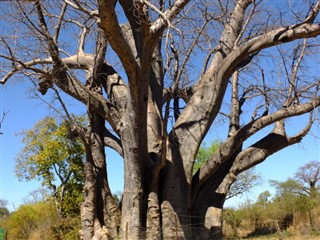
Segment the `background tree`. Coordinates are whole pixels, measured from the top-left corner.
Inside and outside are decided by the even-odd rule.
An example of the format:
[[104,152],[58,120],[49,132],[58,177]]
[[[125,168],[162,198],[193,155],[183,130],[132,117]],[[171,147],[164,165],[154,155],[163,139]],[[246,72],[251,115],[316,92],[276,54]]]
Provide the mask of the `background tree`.
[[311,198],[314,198],[319,195],[320,191],[320,162],[318,161],[311,161],[298,169],[295,175],[295,178],[301,186],[301,190],[308,196]]
[[199,149],[197,154],[196,158],[193,168],[194,175],[208,159],[219,147],[222,143],[222,141],[216,140],[211,143],[210,146],[206,146],[208,145],[205,143],[202,144]]
[[311,229],[314,231],[317,231],[315,227],[314,219],[313,215],[312,210],[316,207],[320,200],[320,162],[318,161],[312,161],[303,166],[299,168],[295,175],[295,178],[301,186],[301,190],[308,196],[301,199],[301,204],[302,202],[304,206],[304,209],[308,212]]
[[301,187],[296,181],[292,179],[287,180],[283,182],[271,181],[271,185],[276,188],[276,194],[273,200],[273,205],[272,218],[276,220],[280,224],[282,229],[284,229],[294,222],[295,213],[299,208],[299,203],[301,198],[300,191]]
[[[43,95],[50,89],[63,92],[82,103],[88,114],[88,128],[84,131],[79,131],[86,150],[84,200],[81,211],[83,239],[118,237],[119,229],[121,238],[169,239],[186,238],[192,231],[191,226],[205,226],[201,230],[201,239],[213,239],[214,235],[221,233],[222,208],[230,186],[240,173],[263,161],[269,156],[284,148],[300,141],[309,131],[315,118],[315,112],[320,104],[319,91],[319,78],[312,69],[314,65],[310,64],[308,74],[303,74],[315,50],[320,30],[318,15],[320,6],[320,1],[306,1],[293,6],[281,1],[279,8],[268,1],[241,0],[231,1],[210,1],[192,2],[188,0],[164,1],[126,0],[114,1],[80,1],[76,0],[46,1],[35,0],[31,2],[19,1],[5,2],[1,12],[3,31],[1,40],[2,74],[2,83],[19,74],[33,80]],[[114,200],[107,180],[105,146],[113,148],[123,157],[125,181],[121,210]],[[222,143],[197,172],[193,175],[193,167],[198,150],[210,127],[222,121],[226,123],[227,130]],[[292,135],[288,134],[287,119],[305,114],[310,116],[301,130]],[[282,70],[281,74],[274,75],[275,70]],[[68,41],[76,36],[78,41]]]
[[319,176],[320,166],[319,162],[315,161],[311,161],[298,169],[295,175],[295,179],[289,179],[283,182],[271,181],[272,185],[277,189],[277,195],[275,201],[278,201],[281,206],[280,207],[284,212],[284,213],[291,222],[296,220],[294,218],[294,213],[297,211],[304,213],[307,213],[310,226],[311,230],[316,231],[314,220],[314,211],[318,205],[320,199],[319,196]]
[[7,203],[8,204],[6,200],[2,199],[0,199],[0,219],[8,215],[9,215],[9,211],[7,207]]
[[[22,132],[24,147],[18,155],[16,165],[16,173],[18,178],[27,180],[36,179],[40,180],[43,186],[47,188],[51,191],[61,216],[62,217],[68,214],[79,214],[79,204],[83,201],[82,192],[84,181],[84,167],[83,163],[84,155],[84,146],[79,138],[72,136],[72,130],[68,121],[63,121],[59,124],[53,117],[47,117],[37,123],[32,129]],[[85,121],[78,118],[79,123]]]
[[[16,239],[32,239],[31,236],[37,232],[37,228],[41,231],[40,237],[52,237],[50,229],[51,225],[50,223],[52,219],[57,218],[57,216],[54,205],[49,206],[43,203],[39,203],[35,204],[24,205],[20,207],[14,212],[11,215],[4,223],[4,225],[8,232],[9,238]],[[43,214],[47,212],[49,214]]]

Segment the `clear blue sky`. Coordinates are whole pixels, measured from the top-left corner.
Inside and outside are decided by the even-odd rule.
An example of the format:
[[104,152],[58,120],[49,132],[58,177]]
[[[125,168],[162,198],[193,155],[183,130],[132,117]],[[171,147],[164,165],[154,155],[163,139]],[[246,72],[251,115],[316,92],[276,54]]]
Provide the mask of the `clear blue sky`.
[[[14,81],[14,83],[10,82],[4,86],[0,86],[1,99],[0,108],[0,113],[4,111],[8,113],[2,125],[2,132],[0,146],[1,167],[0,172],[0,198],[5,199],[9,201],[9,209],[12,210],[24,202],[29,193],[39,188],[41,184],[36,181],[26,182],[20,181],[16,178],[14,170],[15,166],[15,157],[22,148],[21,137],[16,134],[22,131],[22,130],[32,128],[37,121],[49,114],[48,106],[35,99],[30,99],[31,93],[27,91],[32,86],[25,82]],[[256,171],[262,174],[264,181],[262,185],[256,187],[249,195],[252,200],[261,192],[270,189],[268,185],[268,180],[272,179],[282,181],[294,174],[299,167],[313,160],[320,161],[320,141],[313,136],[307,136],[302,143],[292,146],[277,153],[270,157],[263,163],[257,166]],[[121,191],[123,186],[123,170],[122,161],[116,153],[107,151],[107,155],[109,180],[112,192]],[[218,137],[222,133],[217,130],[211,130],[207,141]],[[241,199],[233,199],[227,205],[237,205]],[[313,133],[319,137],[319,130],[314,129]]]

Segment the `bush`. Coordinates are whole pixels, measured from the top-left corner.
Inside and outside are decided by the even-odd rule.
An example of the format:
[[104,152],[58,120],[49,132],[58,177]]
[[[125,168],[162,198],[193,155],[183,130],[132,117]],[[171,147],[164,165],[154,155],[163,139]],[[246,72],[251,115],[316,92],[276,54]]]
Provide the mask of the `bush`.
[[55,204],[47,201],[24,205],[20,207],[14,212],[10,215],[1,221],[1,225],[7,229],[8,235],[8,240],[23,240],[56,239],[58,240],[63,239],[74,240],[79,239],[80,219],[80,215],[69,216],[65,218],[59,218],[58,215]]

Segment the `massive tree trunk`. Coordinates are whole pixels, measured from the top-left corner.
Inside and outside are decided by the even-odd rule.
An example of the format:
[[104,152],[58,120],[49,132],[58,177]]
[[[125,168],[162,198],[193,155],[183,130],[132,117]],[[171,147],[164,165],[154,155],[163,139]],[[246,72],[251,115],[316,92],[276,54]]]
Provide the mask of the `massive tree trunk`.
[[[312,112],[320,106],[319,79],[301,81],[297,74],[306,53],[306,40],[294,47],[292,42],[301,39],[314,38],[320,35],[320,25],[316,21],[320,6],[320,0],[305,11],[308,17],[295,19],[291,25],[282,26],[282,22],[269,26],[269,21],[264,22],[255,15],[262,13],[263,19],[268,12],[262,12],[263,6],[252,0],[238,0],[226,5],[221,1],[207,5],[203,2],[188,5],[189,0],[163,1],[128,0],[66,1],[49,2],[36,0],[32,1],[17,1],[18,15],[17,21],[21,31],[25,31],[30,40],[39,43],[40,50],[34,46],[27,46],[27,39],[11,43],[9,37],[0,38],[6,52],[0,56],[9,70],[3,73],[1,84],[17,73],[22,73],[39,83],[39,90],[43,95],[52,87],[58,88],[84,105],[88,113],[89,127],[81,133],[86,146],[84,201],[81,209],[82,235],[84,239],[178,239],[222,239],[222,212],[227,193],[238,174],[258,164],[274,153],[301,140],[309,131],[313,122]],[[290,64],[284,61],[286,73],[284,79],[278,79],[279,85],[265,77],[268,67],[258,61],[250,71],[243,70],[264,50],[288,42],[293,49]],[[114,201],[107,179],[105,147],[113,148],[124,161],[124,191],[120,208]],[[227,133],[217,151],[213,153],[194,175],[193,169],[197,153],[201,144],[212,126],[222,115],[226,124]],[[284,119],[302,115],[310,112],[310,117],[304,128],[294,136],[288,136]],[[64,47],[70,43],[65,40],[79,35],[77,46]],[[259,133],[266,134],[252,143],[246,144],[248,139]],[[17,46],[26,46],[21,52],[15,50]],[[285,60],[289,54],[280,55]],[[250,74],[257,70],[259,74]],[[224,100],[228,106],[223,105]]]

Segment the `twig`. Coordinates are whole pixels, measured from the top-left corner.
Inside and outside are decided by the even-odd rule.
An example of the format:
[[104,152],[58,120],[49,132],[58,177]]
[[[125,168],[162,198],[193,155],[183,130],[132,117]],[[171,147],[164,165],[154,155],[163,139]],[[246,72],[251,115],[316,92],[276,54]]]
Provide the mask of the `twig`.
[[2,119],[0,121],[0,135],[4,134],[3,133],[1,130],[2,128],[2,124],[4,120],[6,115],[8,112],[3,112]]

